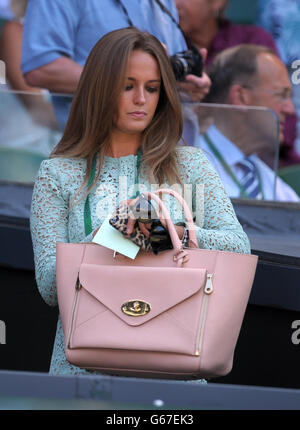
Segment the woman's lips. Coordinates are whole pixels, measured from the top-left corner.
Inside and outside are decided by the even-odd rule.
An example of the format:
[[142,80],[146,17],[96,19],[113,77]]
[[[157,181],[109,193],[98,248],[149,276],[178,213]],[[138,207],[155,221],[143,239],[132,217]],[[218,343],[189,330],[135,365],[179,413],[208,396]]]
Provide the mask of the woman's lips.
[[132,112],[129,112],[129,115],[135,118],[144,118],[146,116],[146,112],[142,111],[136,111]]

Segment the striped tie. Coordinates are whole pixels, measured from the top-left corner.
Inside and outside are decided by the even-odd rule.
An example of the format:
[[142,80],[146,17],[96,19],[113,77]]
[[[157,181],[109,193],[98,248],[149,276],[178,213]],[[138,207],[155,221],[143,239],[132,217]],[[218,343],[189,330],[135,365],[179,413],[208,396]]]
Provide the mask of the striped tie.
[[257,169],[253,161],[246,157],[242,161],[237,164],[242,167],[244,173],[242,178],[240,181],[242,187],[249,198],[254,199],[262,199],[262,194],[259,181]]

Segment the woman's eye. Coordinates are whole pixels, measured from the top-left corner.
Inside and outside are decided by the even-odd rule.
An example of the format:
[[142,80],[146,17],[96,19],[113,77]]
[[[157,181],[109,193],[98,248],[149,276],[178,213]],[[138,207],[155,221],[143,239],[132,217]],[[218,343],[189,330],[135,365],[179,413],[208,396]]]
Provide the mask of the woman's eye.
[[160,89],[157,87],[148,87],[147,90],[148,92],[153,93],[158,91]]
[[128,91],[132,89],[132,85],[126,85],[125,87],[125,91]]

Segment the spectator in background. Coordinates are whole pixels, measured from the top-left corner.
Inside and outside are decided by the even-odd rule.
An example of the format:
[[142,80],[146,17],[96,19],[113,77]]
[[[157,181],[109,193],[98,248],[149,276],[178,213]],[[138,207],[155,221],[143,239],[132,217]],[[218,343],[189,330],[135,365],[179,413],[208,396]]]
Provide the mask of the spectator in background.
[[6,78],[8,81],[10,88],[15,90],[36,92],[41,93],[41,89],[30,86],[25,82],[20,66],[21,62],[22,43],[23,31],[23,23],[27,5],[27,0],[11,0],[7,2],[7,12],[4,16],[11,19],[7,19],[2,28],[0,42],[0,54],[1,60],[5,62],[6,68]]
[[[8,92],[1,93],[1,103],[5,108],[5,115],[1,115],[0,122],[0,128],[1,146],[27,149],[48,156],[51,151],[56,144],[60,135],[57,131],[57,123],[54,115],[53,108],[48,96],[48,92],[44,89],[32,86],[26,83],[21,70],[21,61],[23,30],[24,18],[26,11],[28,0],[9,0],[6,5],[6,13],[3,2],[1,11],[6,18],[0,36],[0,59],[5,62],[6,80],[6,85],[1,85],[0,89],[12,90],[16,93]],[[7,118],[7,111],[9,114]]]
[[[177,17],[177,11],[173,0],[86,0],[82,2],[71,0],[29,0],[24,30],[22,68],[26,81],[30,85],[46,88],[53,92],[73,94],[77,86],[86,59],[91,49],[103,35],[113,30],[130,26],[134,26],[154,34],[159,40],[165,44],[170,55],[186,49],[186,44],[183,36],[176,23]],[[191,98],[201,100],[209,90],[210,82],[207,76],[199,77],[191,75],[187,77],[188,83],[184,83],[184,90],[190,93]],[[62,99],[55,106],[62,129],[67,119],[71,101],[70,97]],[[165,6],[170,13],[166,12]]]
[[[208,50],[206,64],[209,66],[217,54],[227,48],[242,44],[252,44],[265,46],[278,53],[276,44],[272,36],[263,28],[252,25],[242,25],[234,24],[223,16],[229,0],[175,0],[178,11],[181,28],[197,47],[204,47]],[[298,163],[300,162],[300,156],[295,149],[296,128],[297,118],[295,114],[288,116],[284,134],[284,138],[281,143],[279,161],[280,166]]]
[[[223,103],[238,106],[260,106],[269,108],[276,113],[280,122],[280,140],[283,140],[283,130],[286,117],[294,113],[294,107],[291,97],[291,85],[288,73],[285,66],[273,51],[265,47],[244,44],[225,50],[217,55],[209,71],[212,83],[210,92],[204,101],[210,103]],[[231,111],[222,110],[221,114],[216,114],[215,124],[208,128],[204,136],[199,136],[195,144],[205,150],[214,160],[222,180],[228,193],[232,197],[247,197],[259,199],[273,200],[274,183],[276,178],[274,172],[252,150],[255,142],[251,142],[251,130],[261,127],[261,136],[265,133],[266,125],[264,118],[255,117],[252,125],[253,116],[249,115],[245,121],[230,121],[229,115]],[[286,184],[281,179],[277,178],[275,200],[290,201],[300,201],[296,193]],[[261,140],[260,145],[264,147],[265,143]],[[256,153],[260,151],[258,144]]]
[[[292,78],[294,98],[293,98],[298,118],[298,128],[296,146],[299,155],[300,152],[300,85],[296,73],[298,73],[294,68],[299,68],[300,52],[300,2],[296,0],[258,0],[258,5],[257,24],[265,28],[273,36],[283,61],[286,65]],[[295,158],[295,162],[300,163],[300,156],[296,154],[293,147],[283,146],[281,150],[282,165],[286,165],[291,163],[284,163],[285,159],[290,160],[292,154]]]
[[211,64],[215,56],[224,49],[244,43],[255,44],[266,46],[276,51],[276,45],[271,35],[265,30],[256,26],[250,25],[240,25],[234,24],[223,15],[229,0],[175,0],[178,11],[179,19],[181,28],[197,47],[206,48],[208,51],[206,62],[207,65]]

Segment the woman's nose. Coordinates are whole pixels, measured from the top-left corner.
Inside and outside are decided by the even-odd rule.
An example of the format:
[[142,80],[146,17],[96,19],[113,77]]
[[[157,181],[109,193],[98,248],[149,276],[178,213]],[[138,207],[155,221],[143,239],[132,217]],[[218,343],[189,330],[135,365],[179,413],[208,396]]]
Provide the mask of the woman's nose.
[[140,89],[137,89],[135,93],[135,97],[134,101],[135,103],[141,105],[139,104],[144,104],[146,100],[145,97],[145,93],[143,88],[138,88]]

